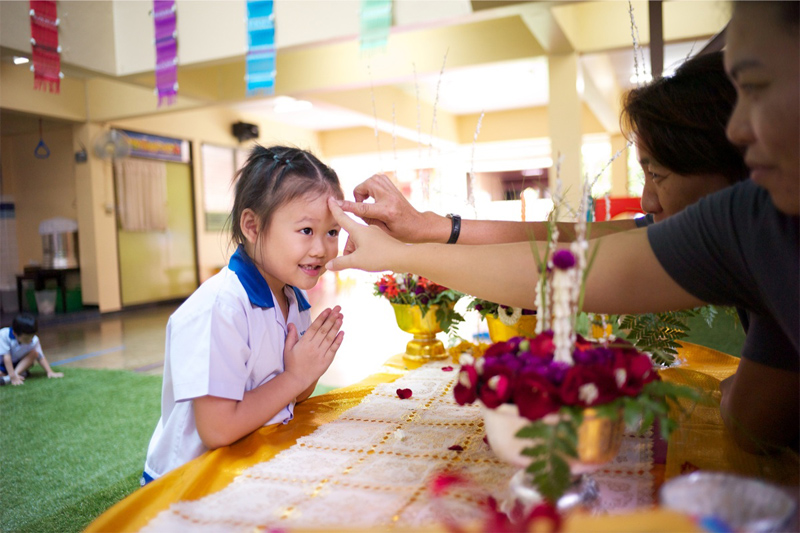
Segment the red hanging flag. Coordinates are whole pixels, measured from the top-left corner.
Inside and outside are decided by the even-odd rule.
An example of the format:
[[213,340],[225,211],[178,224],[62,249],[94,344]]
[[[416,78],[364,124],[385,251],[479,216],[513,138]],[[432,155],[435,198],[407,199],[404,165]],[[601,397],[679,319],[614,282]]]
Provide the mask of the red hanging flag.
[[32,56],[32,69],[34,73],[34,89],[47,89],[51,92],[59,93],[61,76],[60,65],[60,55],[61,49],[58,43],[58,32],[59,20],[57,14],[56,0],[30,0]]

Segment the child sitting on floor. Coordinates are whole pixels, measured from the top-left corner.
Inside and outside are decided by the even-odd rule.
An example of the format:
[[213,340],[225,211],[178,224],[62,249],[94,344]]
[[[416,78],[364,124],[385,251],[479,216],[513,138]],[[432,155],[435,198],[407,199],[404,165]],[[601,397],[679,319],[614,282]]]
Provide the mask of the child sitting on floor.
[[339,227],[326,204],[329,197],[344,198],[335,172],[307,151],[279,146],[267,148],[256,145],[237,178],[231,219],[233,240],[239,246],[226,267],[202,284],[168,320],[161,412],[161,417],[150,442],[142,478],[143,485],[209,450],[230,444],[265,425],[290,422],[295,403],[310,397],[320,376],[327,370],[342,341],[340,306],[322,311],[313,324],[305,291],[314,287],[326,269],[324,265],[338,254]]
[[0,385],[10,384],[15,385],[23,385],[28,370],[37,361],[45,369],[48,378],[62,378],[63,374],[52,370],[44,355],[37,335],[38,325],[36,317],[29,313],[20,313],[12,320],[12,326],[0,329],[0,355],[2,359],[0,363]]

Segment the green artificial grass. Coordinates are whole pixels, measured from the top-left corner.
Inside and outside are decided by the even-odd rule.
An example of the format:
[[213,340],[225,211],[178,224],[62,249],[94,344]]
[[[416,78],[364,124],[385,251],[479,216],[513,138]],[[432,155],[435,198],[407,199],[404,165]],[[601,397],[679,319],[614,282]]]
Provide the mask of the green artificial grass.
[[[80,532],[107,508],[138,489],[148,443],[159,417],[162,377],[117,370],[102,370],[56,367],[66,375],[60,379],[47,379],[41,367],[35,366],[24,385],[0,387],[0,519],[0,532]],[[318,384],[314,396],[335,388]]]
[[0,418],[4,423],[0,435],[0,531],[39,532],[63,532],[80,531],[106,509],[138,488],[148,442],[159,417],[160,407],[161,376],[136,374],[128,371],[57,368],[66,375],[60,379],[47,379],[41,367],[34,367],[24,385],[15,387],[8,385],[0,388]]

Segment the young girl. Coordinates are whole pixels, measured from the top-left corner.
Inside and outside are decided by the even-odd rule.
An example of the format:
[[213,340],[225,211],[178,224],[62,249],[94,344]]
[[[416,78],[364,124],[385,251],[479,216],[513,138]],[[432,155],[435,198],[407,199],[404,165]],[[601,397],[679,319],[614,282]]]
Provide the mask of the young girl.
[[199,287],[168,319],[161,416],[149,445],[142,481],[143,485],[211,449],[230,444],[264,425],[291,421],[295,403],[310,397],[318,380],[331,363],[343,339],[341,308],[325,309],[312,324],[305,291],[313,287],[325,271],[324,265],[338,254],[339,224],[333,219],[326,202],[328,196],[343,197],[336,173],[307,151],[279,146],[268,148],[256,146],[238,176],[231,219],[233,240],[239,246],[226,267]]

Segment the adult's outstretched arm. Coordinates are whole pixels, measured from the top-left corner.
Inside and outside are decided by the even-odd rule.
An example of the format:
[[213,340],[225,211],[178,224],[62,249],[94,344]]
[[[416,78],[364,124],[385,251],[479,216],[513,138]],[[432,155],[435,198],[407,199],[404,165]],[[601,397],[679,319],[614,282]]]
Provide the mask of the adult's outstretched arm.
[[[353,251],[331,261],[327,267],[332,270],[355,268],[368,271],[389,270],[419,274],[445,286],[481,298],[512,306],[531,308],[534,304],[536,284],[538,280],[536,254],[543,255],[546,243],[526,242],[489,245],[405,244],[394,239],[378,228],[357,223],[345,214],[336,200],[330,199],[329,205],[334,216],[349,235]],[[587,311],[603,313],[634,313],[663,311],[695,307],[704,303],[680,287],[663,269],[650,248],[645,227],[596,239],[590,243],[589,256],[597,251],[587,279],[584,307]]]

